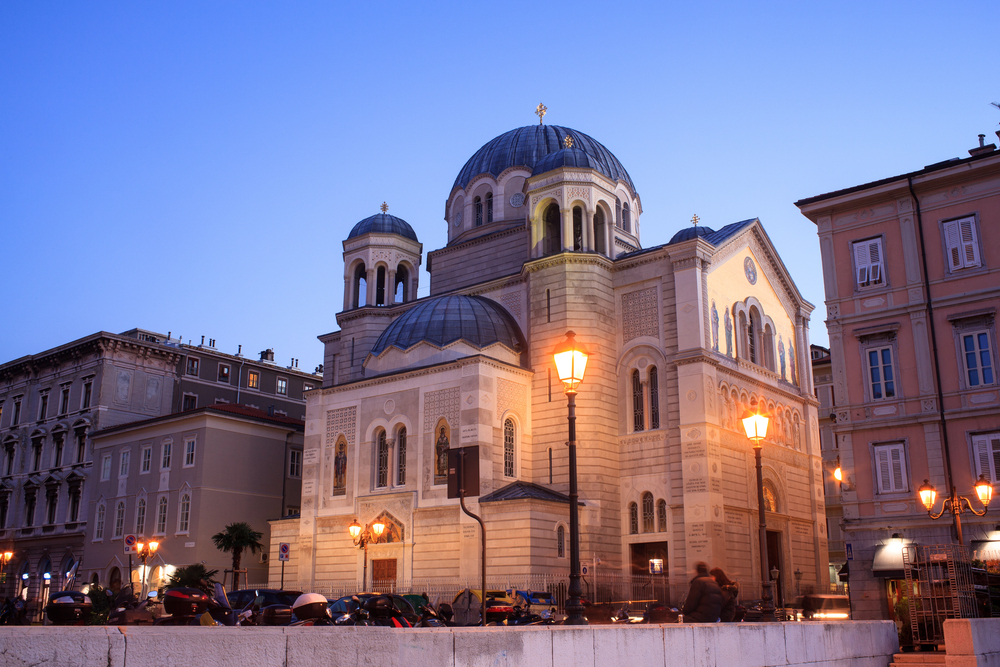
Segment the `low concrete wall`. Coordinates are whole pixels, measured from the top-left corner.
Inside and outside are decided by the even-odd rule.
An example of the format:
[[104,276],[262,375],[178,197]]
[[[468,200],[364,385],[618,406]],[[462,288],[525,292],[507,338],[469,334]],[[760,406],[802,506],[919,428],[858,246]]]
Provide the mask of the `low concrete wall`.
[[680,665],[687,667],[748,667],[808,665],[814,667],[887,667],[898,647],[896,628],[889,620],[865,622],[622,626],[428,629],[399,630],[387,628],[304,628],[0,627],[0,664],[13,667],[50,665],[64,667],[154,667],[193,665],[245,667],[356,667],[362,663],[388,667],[465,666],[553,667],[567,664],[598,667],[622,664],[637,667]]
[[1000,619],[957,619],[955,620],[946,620],[943,625],[946,651],[946,667],[1000,667]]

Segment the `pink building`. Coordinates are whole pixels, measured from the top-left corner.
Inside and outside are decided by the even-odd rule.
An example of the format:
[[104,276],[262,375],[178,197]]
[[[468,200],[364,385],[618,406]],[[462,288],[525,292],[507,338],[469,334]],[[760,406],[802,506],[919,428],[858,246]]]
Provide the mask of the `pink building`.
[[[901,545],[947,543],[958,539],[949,513],[932,522],[916,494],[926,478],[938,489],[938,510],[951,485],[981,510],[972,485],[981,473],[994,482],[1000,472],[1000,388],[998,384],[996,317],[1000,293],[1000,153],[993,144],[984,146],[980,136],[980,147],[969,151],[970,157],[943,161],[906,174],[802,200],[795,205],[816,224],[821,245],[832,369],[833,434],[843,472],[840,501],[852,607],[855,619],[889,618],[901,591]],[[965,544],[981,552],[999,537],[1000,512],[980,518],[968,512],[961,515]]]

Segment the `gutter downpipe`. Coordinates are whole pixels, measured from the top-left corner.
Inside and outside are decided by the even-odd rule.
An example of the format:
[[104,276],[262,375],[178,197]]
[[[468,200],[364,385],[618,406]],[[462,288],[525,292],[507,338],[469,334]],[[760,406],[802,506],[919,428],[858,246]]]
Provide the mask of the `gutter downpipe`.
[[[921,255],[926,304],[931,337],[931,349],[935,374],[935,378],[939,420],[941,432],[946,483],[949,491],[948,497],[954,501],[956,492],[952,475],[948,434],[943,402],[943,394],[936,331],[927,265],[926,247],[925,243],[920,203],[913,186],[913,177],[908,175],[907,179],[909,191],[913,200],[916,214],[918,235],[921,248]],[[960,545],[964,544],[960,519],[958,513],[953,513],[954,525]]]

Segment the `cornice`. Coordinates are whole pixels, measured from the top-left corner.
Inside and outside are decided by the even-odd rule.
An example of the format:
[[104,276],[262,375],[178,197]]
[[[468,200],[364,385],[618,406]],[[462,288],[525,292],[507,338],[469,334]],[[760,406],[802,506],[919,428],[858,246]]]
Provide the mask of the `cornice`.
[[587,253],[565,251],[561,253],[525,262],[523,266],[523,273],[531,273],[555,266],[570,264],[586,264],[600,266],[609,270],[613,269],[613,261],[606,257],[594,252],[585,252]]
[[411,302],[389,306],[364,306],[346,311],[342,311],[336,315],[337,322],[343,328],[345,322],[349,322],[367,317],[391,318],[401,314],[418,303],[420,301],[411,301]]
[[310,392],[311,396],[319,395],[324,396],[337,394],[361,388],[374,387],[407,379],[431,375],[450,370],[464,368],[465,366],[483,364],[498,370],[502,370],[520,375],[529,380],[534,375],[534,371],[509,364],[484,355],[474,355],[456,360],[433,365],[403,370],[370,378],[364,378],[337,385],[315,390]]

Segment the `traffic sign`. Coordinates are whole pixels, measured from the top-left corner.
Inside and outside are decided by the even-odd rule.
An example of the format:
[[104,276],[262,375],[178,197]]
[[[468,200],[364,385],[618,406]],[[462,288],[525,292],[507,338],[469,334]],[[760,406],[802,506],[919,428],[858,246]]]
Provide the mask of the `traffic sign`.
[[123,542],[124,548],[124,552],[126,555],[138,552],[137,551],[136,546],[137,542],[137,538],[135,534],[130,534],[125,536]]
[[290,553],[290,543],[279,543],[279,561],[288,561]]
[[852,545],[851,543],[847,543],[845,544],[846,550],[846,556],[847,560],[852,560],[854,559],[853,554],[853,550]]

